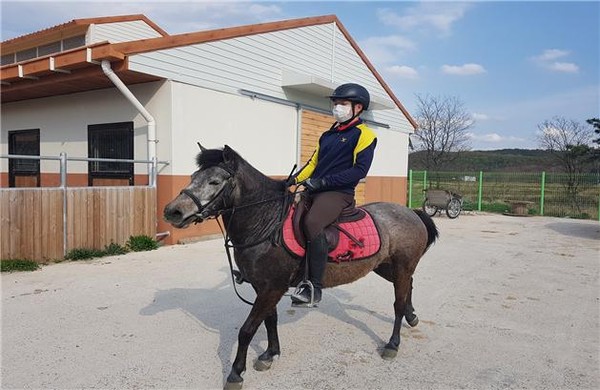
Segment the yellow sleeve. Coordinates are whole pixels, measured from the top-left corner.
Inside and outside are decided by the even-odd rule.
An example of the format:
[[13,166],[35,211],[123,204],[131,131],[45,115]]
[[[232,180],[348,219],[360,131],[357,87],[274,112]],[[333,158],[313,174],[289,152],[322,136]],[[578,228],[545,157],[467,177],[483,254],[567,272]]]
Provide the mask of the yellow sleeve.
[[296,183],[302,182],[303,181],[309,178],[312,174],[317,164],[318,160],[318,156],[319,146],[317,145],[316,149],[311,158],[308,162],[300,171],[296,176]]
[[356,163],[357,155],[362,151],[368,147],[376,138],[376,134],[368,127],[364,123],[357,126],[361,131],[361,134],[359,138],[358,142],[354,150],[354,156],[353,162]]

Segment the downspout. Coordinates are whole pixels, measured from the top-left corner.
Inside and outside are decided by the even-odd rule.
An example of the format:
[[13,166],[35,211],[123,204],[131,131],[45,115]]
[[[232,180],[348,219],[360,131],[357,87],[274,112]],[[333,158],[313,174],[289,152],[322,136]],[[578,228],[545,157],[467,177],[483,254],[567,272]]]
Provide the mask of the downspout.
[[147,140],[148,144],[148,160],[153,161],[148,166],[149,185],[152,187],[156,187],[156,143],[158,142],[156,139],[156,123],[154,118],[145,108],[127,87],[118,77],[114,72],[111,67],[110,61],[104,59],[101,63],[102,70],[105,74],[119,90],[141,114],[147,122],[148,126]]

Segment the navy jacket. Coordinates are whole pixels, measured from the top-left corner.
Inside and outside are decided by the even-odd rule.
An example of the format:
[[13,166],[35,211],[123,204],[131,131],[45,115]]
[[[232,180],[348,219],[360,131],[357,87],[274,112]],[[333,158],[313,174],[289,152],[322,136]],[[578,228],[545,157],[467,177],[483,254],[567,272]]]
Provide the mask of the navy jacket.
[[360,180],[366,177],[372,162],[377,142],[376,134],[359,119],[347,127],[341,126],[333,127],[321,135],[316,149],[308,163],[302,168],[296,176],[296,181],[300,182],[310,178],[318,179],[323,178],[326,182],[326,186],[320,191],[338,191],[353,194]]

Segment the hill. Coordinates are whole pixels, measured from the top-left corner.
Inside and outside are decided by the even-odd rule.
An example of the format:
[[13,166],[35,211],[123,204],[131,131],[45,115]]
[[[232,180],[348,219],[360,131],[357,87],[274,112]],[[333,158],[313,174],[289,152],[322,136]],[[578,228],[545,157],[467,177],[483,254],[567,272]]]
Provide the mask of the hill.
[[[470,172],[475,171],[502,172],[563,172],[562,168],[549,151],[543,150],[517,149],[503,149],[499,150],[475,151],[463,152],[457,155],[455,153],[455,159],[444,167],[442,171]],[[417,151],[409,154],[409,169],[418,170],[425,170],[425,165],[424,160],[425,152],[421,151]]]

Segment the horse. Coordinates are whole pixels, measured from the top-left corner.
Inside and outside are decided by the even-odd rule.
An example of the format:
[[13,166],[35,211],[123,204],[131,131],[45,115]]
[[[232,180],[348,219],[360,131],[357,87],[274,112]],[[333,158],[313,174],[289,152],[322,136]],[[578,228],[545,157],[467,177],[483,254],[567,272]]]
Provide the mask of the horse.
[[[284,201],[294,195],[282,181],[270,178],[255,168],[228,145],[218,149],[206,149],[199,144],[201,150],[196,157],[198,169],[192,174],[190,183],[164,208],[164,219],[176,228],[186,228],[192,223],[201,223],[207,219],[221,217],[227,236],[234,254],[234,260],[243,279],[251,284],[257,295],[249,314],[239,331],[237,353],[224,386],[225,389],[241,389],[243,384],[242,375],[246,369],[248,347],[259,326],[264,322],[266,328],[268,344],[266,350],[258,358],[254,366],[257,371],[269,370],[274,358],[281,354],[277,327],[278,317],[276,305],[288,290],[303,279],[303,261],[293,256],[275,239],[281,231],[282,222],[290,202]],[[395,298],[394,305],[395,318],[391,337],[383,349],[382,358],[391,359],[396,357],[400,343],[400,331],[403,318],[413,313],[412,300],[412,276],[420,259],[435,241],[439,233],[432,219],[420,210],[414,210],[398,204],[385,202],[376,202],[360,206],[372,216],[378,228],[381,245],[377,253],[362,260],[327,264],[323,280],[324,289],[353,282],[373,271],[394,285]]]

